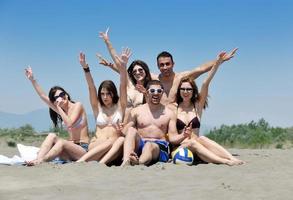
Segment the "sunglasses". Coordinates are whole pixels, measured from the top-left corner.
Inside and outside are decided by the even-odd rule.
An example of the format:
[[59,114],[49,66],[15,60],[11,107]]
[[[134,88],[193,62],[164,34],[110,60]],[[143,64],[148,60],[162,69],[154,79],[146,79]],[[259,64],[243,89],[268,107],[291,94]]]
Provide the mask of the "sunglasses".
[[150,94],[155,94],[155,93],[159,94],[163,93],[163,89],[158,88],[160,89],[154,89],[152,88],[148,90]]
[[62,91],[59,95],[54,96],[54,101],[56,101],[59,97],[64,98],[66,94],[66,93]]
[[142,68],[138,68],[140,69],[136,69],[132,71],[132,75],[134,75],[138,73],[143,73],[144,69]]
[[190,93],[194,90],[191,88],[180,88],[180,91],[184,91],[185,93],[185,91],[189,93]]

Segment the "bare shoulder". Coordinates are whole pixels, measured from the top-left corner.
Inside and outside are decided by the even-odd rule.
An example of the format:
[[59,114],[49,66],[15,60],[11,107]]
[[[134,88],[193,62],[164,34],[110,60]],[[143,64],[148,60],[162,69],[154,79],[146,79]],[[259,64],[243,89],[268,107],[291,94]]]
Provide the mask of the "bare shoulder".
[[144,103],[143,105],[139,105],[131,110],[132,115],[133,114],[136,114],[142,112],[144,108]]
[[74,109],[77,109],[84,110],[83,104],[80,102],[75,102],[74,105]]
[[176,73],[177,77],[175,78],[181,80],[183,78],[189,76],[190,72],[191,71],[186,71],[182,72]]
[[189,74],[189,71],[185,71],[183,72],[177,72],[175,75],[175,80],[179,80],[180,82],[181,79]]
[[173,106],[169,105],[167,105],[166,107],[165,105],[165,110],[167,115],[171,117],[173,117],[175,115],[175,111]]
[[83,107],[82,103],[80,102],[75,102],[74,105],[78,107]]

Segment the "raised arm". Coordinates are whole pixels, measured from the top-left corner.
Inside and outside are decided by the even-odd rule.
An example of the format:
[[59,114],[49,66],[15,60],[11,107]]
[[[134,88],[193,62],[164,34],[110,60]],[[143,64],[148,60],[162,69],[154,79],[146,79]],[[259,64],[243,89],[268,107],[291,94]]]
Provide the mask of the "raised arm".
[[84,110],[82,104],[80,102],[76,102],[74,108],[74,110],[72,111],[70,116],[64,112],[64,110],[59,106],[60,102],[61,101],[57,99],[56,102],[56,106],[58,110],[58,112],[66,126],[68,127],[66,128],[71,128],[74,124],[80,117],[82,114]]
[[108,61],[104,58],[103,58],[101,54],[97,53],[96,55],[99,60],[99,64],[103,65],[107,67],[109,67],[116,72],[119,73],[119,71],[116,65]]
[[131,52],[129,48],[127,48],[123,50],[121,55],[120,57],[116,55],[115,54],[116,59],[116,63],[115,63],[119,71],[120,75],[120,105],[124,116],[125,113],[125,110],[127,106],[127,71],[126,69],[129,58],[131,56]]
[[87,63],[86,62],[85,53],[84,55],[81,51],[79,55],[79,60],[82,67],[83,68],[86,79],[88,85],[90,100],[91,105],[95,118],[98,116],[99,109],[99,105],[98,96],[94,81],[91,75],[89,67]]
[[[100,32],[99,34],[101,39],[102,38],[103,39],[105,43],[112,58],[115,64],[118,62],[117,59],[116,55],[118,55],[112,45],[109,39],[108,32],[109,32],[109,28],[106,28],[108,29],[104,32]],[[119,71],[118,68],[117,71]],[[117,67],[119,66],[115,66]],[[114,65],[113,66],[114,68]]]
[[26,76],[31,82],[35,90],[41,99],[52,109],[56,112],[59,113],[57,107],[51,102],[49,98],[46,94],[42,89],[40,85],[37,82],[33,75],[33,72],[31,67],[29,65],[25,70],[25,74]]
[[208,89],[211,81],[217,71],[219,66],[223,63],[223,59],[228,56],[227,55],[226,52],[221,52],[218,56],[218,57],[215,63],[212,68],[209,72],[207,77],[206,78],[203,82],[202,86],[201,87],[200,94],[199,105],[198,109],[199,108],[198,112],[200,117],[201,117],[202,111],[204,107],[208,94]]
[[[193,80],[194,80],[198,77],[204,73],[205,73],[211,70],[211,69],[215,64],[218,61],[216,60],[212,60],[214,61],[210,61],[198,67],[197,67],[190,71],[182,72],[183,74],[183,78],[189,78]],[[229,60],[234,57],[235,54],[238,49],[239,48],[235,48],[229,53],[224,55],[222,62],[228,61]]]

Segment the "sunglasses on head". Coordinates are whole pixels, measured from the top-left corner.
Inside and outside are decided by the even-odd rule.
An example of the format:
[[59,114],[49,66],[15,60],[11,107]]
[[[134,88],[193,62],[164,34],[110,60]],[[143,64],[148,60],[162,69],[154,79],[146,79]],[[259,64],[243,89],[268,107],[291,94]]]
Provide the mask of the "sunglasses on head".
[[193,89],[191,88],[180,88],[180,91],[184,91],[185,93],[185,91],[189,93],[193,91]]
[[163,89],[158,88],[160,89],[154,89],[152,88],[148,90],[150,94],[155,94],[155,93],[159,94],[163,93]]
[[137,73],[143,73],[144,69],[142,68],[138,68],[140,69],[136,69],[132,71],[132,74],[135,75]]
[[63,92],[59,93],[59,95],[54,96],[54,101],[56,101],[59,97],[64,98],[64,97],[66,94],[66,93],[62,91]]

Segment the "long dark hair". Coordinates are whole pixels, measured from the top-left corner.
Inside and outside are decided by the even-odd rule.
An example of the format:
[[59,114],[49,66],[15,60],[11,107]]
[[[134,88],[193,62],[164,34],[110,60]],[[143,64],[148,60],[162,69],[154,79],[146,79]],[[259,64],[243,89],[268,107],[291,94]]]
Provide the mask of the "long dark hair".
[[[59,86],[55,86],[50,89],[48,97],[49,97],[51,103],[52,102],[54,105],[55,99],[54,97],[57,90],[61,90],[63,92],[68,96],[68,100],[72,102],[71,99],[70,95],[61,87]],[[54,109],[49,108],[49,111],[50,117],[55,127],[58,127],[58,124],[61,124],[63,120],[62,119],[60,115],[53,110]]]
[[[191,101],[194,105],[199,101],[201,97],[200,96],[197,85],[196,85],[195,81],[194,81],[189,78],[183,78],[180,82],[178,87],[176,97],[176,101],[178,105],[182,102],[183,102],[183,100],[180,94],[180,90],[181,86],[184,82],[188,82],[191,86],[193,90],[192,94]],[[204,109],[208,107],[208,101],[207,98],[204,105]]]
[[102,82],[99,87],[98,92],[98,99],[101,105],[104,106],[105,106],[105,105],[102,100],[101,93],[102,88],[104,88],[108,90],[109,91],[112,98],[112,102],[115,104],[117,104],[117,103],[119,99],[119,98],[116,86],[115,85],[112,80],[106,80]]
[[148,66],[144,61],[140,60],[137,60],[133,61],[130,65],[127,70],[129,75],[129,77],[131,81],[135,86],[137,83],[136,79],[134,77],[133,72],[133,68],[137,65],[141,66],[144,70],[146,75],[144,81],[144,85],[142,86],[146,87],[147,83],[151,80],[151,76],[150,71]]

